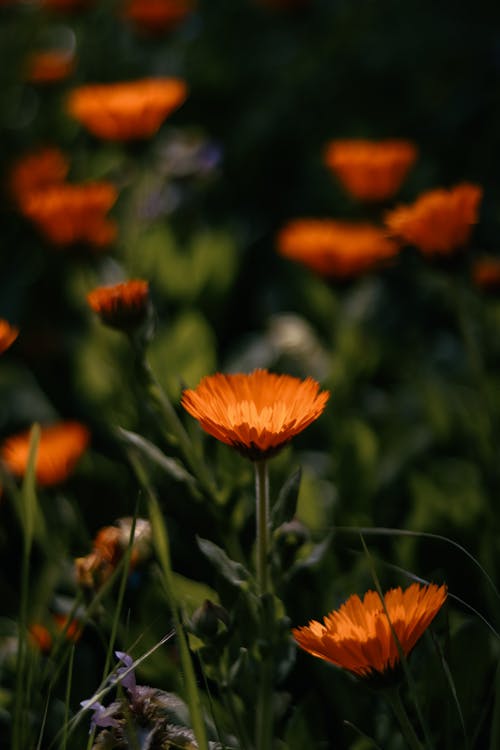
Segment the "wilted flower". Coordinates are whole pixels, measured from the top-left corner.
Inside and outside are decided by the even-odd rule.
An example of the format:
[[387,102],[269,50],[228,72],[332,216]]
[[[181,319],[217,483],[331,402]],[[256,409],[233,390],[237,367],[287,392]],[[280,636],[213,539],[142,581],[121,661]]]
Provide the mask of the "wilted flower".
[[67,106],[69,114],[81,123],[94,135],[103,139],[115,141],[126,141],[151,137],[155,134],[167,117],[184,102],[188,90],[184,81],[174,78],[150,78],[136,81],[107,84],[84,85],[73,90],[68,99]]
[[66,79],[74,73],[75,63],[74,54],[65,50],[58,50],[54,49],[35,53],[30,56],[27,63],[25,77],[28,82],[35,84],[48,84],[57,83]]
[[127,0],[123,13],[124,18],[132,23],[139,31],[151,34],[160,34],[174,29],[188,15],[193,11],[195,4],[194,0]]
[[16,327],[12,326],[5,319],[0,319],[0,355],[4,352],[9,348],[19,335],[19,331]]
[[374,678],[387,677],[400,663],[400,654],[394,632],[404,655],[408,655],[444,604],[447,594],[446,586],[413,584],[403,591],[400,587],[390,590],[384,595],[385,609],[378,592],[368,591],[361,600],[357,595],[353,595],[339,608],[325,617],[322,624],[312,620],[308,626],[293,629],[292,633],[299,646],[313,655],[321,658],[364,678]]
[[87,301],[92,310],[98,314],[104,324],[120,330],[131,331],[144,323],[147,318],[149,307],[149,286],[147,281],[135,279],[112,286],[99,287],[91,291],[87,296]]
[[10,174],[10,190],[17,204],[21,206],[26,198],[32,193],[52,185],[62,183],[65,179],[69,171],[69,162],[65,155],[56,147],[46,147],[27,154],[20,158],[14,165]]
[[203,378],[195,390],[183,390],[181,405],[198,421],[204,430],[224,443],[228,444],[250,459],[259,460],[273,455],[322,414],[329,396],[329,391],[319,391],[319,384],[311,378],[302,381],[292,376],[272,374],[265,370],[256,370],[250,374],[217,374]]
[[486,291],[496,291],[500,290],[500,258],[485,257],[476,260],[472,267],[472,278],[475,285],[480,288]]
[[478,220],[479,203],[482,197],[482,188],[476,185],[464,183],[447,190],[443,189],[432,190],[419,197],[414,204],[407,206],[399,206],[385,216],[385,222],[392,235],[402,241],[417,247],[425,254],[448,254],[463,246],[468,242],[473,226]]
[[[65,481],[72,473],[78,461],[86,449],[90,438],[90,434],[87,428],[78,422],[62,422],[53,425],[42,427],[36,460],[35,473],[38,484],[45,486],[57,485]],[[20,477],[24,476],[28,462],[30,443],[30,430],[7,438],[3,443],[0,449],[0,457],[13,474]]]
[[74,184],[62,183],[49,186],[45,189],[28,193],[22,203],[23,214],[33,221],[50,242],[57,246],[64,246],[80,242],[101,248],[110,245],[116,237],[117,229],[115,222],[105,216],[117,199],[117,189],[110,183],[103,181],[83,184]]
[[395,256],[398,251],[398,244],[387,237],[385,231],[376,226],[364,223],[354,223],[324,219],[298,219],[287,224],[278,235],[278,251],[287,258],[300,262],[322,275],[341,278],[347,278],[369,271]]
[[414,144],[405,140],[391,140],[373,141],[352,139],[354,140],[333,140],[327,146],[325,153],[325,163],[336,175],[344,187],[352,196],[361,201],[372,202],[383,201],[391,197],[398,191],[410,168],[416,160],[418,152]]

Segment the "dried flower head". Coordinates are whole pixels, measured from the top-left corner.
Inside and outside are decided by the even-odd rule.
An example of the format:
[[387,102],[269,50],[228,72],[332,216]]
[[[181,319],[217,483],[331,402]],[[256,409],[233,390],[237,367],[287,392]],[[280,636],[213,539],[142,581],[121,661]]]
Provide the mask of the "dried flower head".
[[477,259],[472,267],[471,273],[474,284],[478,287],[485,291],[496,292],[500,290],[500,258],[487,257]]
[[[62,422],[53,425],[42,427],[35,466],[36,479],[39,485],[50,486],[62,483],[71,475],[78,461],[86,449],[90,439],[90,434],[87,428],[78,422]],[[13,474],[20,477],[24,476],[28,462],[30,443],[30,431],[26,431],[7,438],[3,443],[0,450],[0,457]]]
[[19,331],[16,327],[12,326],[4,319],[0,319],[0,355],[4,352],[9,348],[19,335]]
[[398,244],[387,237],[385,231],[376,226],[364,223],[360,224],[324,219],[298,219],[287,224],[279,233],[277,242],[279,254],[305,265],[322,275],[340,278],[352,277],[371,270],[395,256],[398,251]]
[[136,29],[141,32],[154,35],[164,33],[172,30],[179,24],[193,11],[195,4],[194,0],[127,0],[123,13],[124,18],[133,24]]
[[109,84],[87,85],[74,89],[68,99],[67,105],[69,114],[82,124],[88,131],[99,138],[115,141],[126,141],[151,137],[156,133],[166,118],[185,101],[187,93],[186,85],[183,80],[172,78],[152,78],[135,81]]
[[303,380],[290,376],[273,374],[263,370],[256,370],[250,374],[217,374],[203,378],[196,389],[183,391],[181,404],[198,421],[204,430],[219,440],[231,446],[250,459],[259,460],[273,455],[321,415],[329,397],[329,391],[319,391],[319,384],[311,378]]
[[334,140],[327,144],[325,155],[325,163],[335,174],[349,194],[361,201],[370,202],[384,201],[392,197],[399,189],[409,170],[416,160],[418,153],[416,146],[411,142],[404,140],[390,140],[374,141],[354,140]]
[[478,220],[479,205],[482,197],[482,188],[476,185],[464,183],[447,190],[443,189],[432,190],[419,197],[414,204],[395,208],[386,215],[385,222],[391,234],[403,242],[416,246],[425,254],[448,254],[465,245],[469,240],[473,226]]
[[357,595],[351,596],[338,610],[334,610],[324,618],[323,624],[313,620],[306,626],[293,629],[293,636],[300,647],[312,654],[347,670],[360,677],[370,678],[383,676],[395,669],[400,661],[400,655],[394,632],[405,656],[409,654],[421,636],[442,607],[447,597],[446,586],[413,584],[403,591],[400,587],[390,590],[384,595],[385,609],[378,592],[368,591],[361,600]]
[[36,191],[43,190],[49,186],[63,182],[69,171],[69,162],[65,155],[56,147],[46,147],[25,155],[16,162],[11,170],[10,177],[10,190],[17,204],[22,206],[27,196]]
[[149,286],[147,281],[135,279],[112,286],[99,287],[91,291],[87,296],[88,303],[92,310],[98,314],[104,324],[120,330],[129,331],[133,330],[144,323],[147,318],[149,309]]
[[75,68],[75,61],[73,53],[66,50],[59,50],[55,49],[34,53],[30,56],[27,63],[25,77],[28,82],[35,84],[51,84],[60,82],[71,76]]
[[42,234],[55,246],[65,246],[80,242],[100,248],[109,246],[115,239],[117,234],[117,226],[106,215],[117,199],[117,190],[112,184],[104,181],[84,184],[75,184],[63,183],[49,186],[45,189],[32,192],[26,195],[21,207],[23,214],[35,223]]

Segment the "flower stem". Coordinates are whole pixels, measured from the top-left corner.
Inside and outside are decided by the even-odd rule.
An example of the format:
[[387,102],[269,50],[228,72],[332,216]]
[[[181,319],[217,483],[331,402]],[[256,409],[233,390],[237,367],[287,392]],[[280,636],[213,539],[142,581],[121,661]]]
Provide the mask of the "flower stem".
[[400,726],[402,734],[408,746],[412,750],[422,750],[422,746],[409,719],[408,715],[403,703],[398,688],[394,688],[386,691],[385,693],[395,714]]
[[257,574],[258,591],[261,596],[269,592],[268,558],[269,516],[269,483],[267,462],[266,459],[254,462],[255,474],[256,512]]

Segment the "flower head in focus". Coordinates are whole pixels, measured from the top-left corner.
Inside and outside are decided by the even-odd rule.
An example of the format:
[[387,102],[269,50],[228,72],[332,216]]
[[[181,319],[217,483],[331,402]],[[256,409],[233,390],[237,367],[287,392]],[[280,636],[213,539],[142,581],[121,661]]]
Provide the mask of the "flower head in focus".
[[51,244],[61,247],[77,243],[83,243],[99,248],[107,247],[115,240],[117,233],[116,223],[108,218],[107,214],[117,199],[117,190],[111,183],[103,181],[80,184],[61,183],[47,186],[44,190],[38,190],[28,193],[24,199],[21,208],[24,215],[35,223],[39,230]]
[[466,244],[470,237],[473,226],[478,220],[479,205],[482,197],[482,187],[473,184],[463,183],[448,190],[438,189],[430,191],[420,196],[413,205],[400,206],[387,213],[385,220],[386,225],[393,236],[401,241],[416,246],[423,254],[449,254]]
[[0,318],[0,355],[7,350],[17,338],[19,334],[19,330],[15,327],[10,325],[6,320]]
[[150,78],[136,81],[106,84],[85,85],[75,89],[70,93],[67,104],[68,113],[78,121],[91,133],[99,138],[112,141],[127,141],[152,137],[158,130],[166,118],[184,102],[187,92],[186,84],[181,79],[171,78]]
[[[52,486],[64,482],[72,473],[77,463],[87,448],[90,438],[90,434],[87,428],[78,422],[62,422],[48,426],[42,427],[36,460],[35,472],[37,483],[42,486]],[[30,431],[26,431],[7,438],[3,443],[0,449],[0,457],[14,476],[23,477],[27,469],[30,445]]]
[[498,292],[500,289],[500,258],[490,257],[484,257],[476,260],[472,267],[471,273],[474,284],[484,291]]
[[340,181],[347,192],[358,200],[366,202],[375,202],[387,200],[397,193],[409,170],[416,160],[418,153],[416,146],[411,141],[401,140],[389,140],[373,141],[352,139],[354,140],[334,140],[327,144],[325,155],[325,163]]
[[65,155],[56,147],[46,147],[24,155],[13,166],[10,173],[10,191],[17,204],[22,207],[25,200],[31,193],[43,190],[49,186],[63,183],[69,171],[69,162]]
[[371,270],[392,258],[398,253],[398,244],[387,237],[385,231],[374,225],[365,223],[355,223],[323,219],[299,219],[290,222],[279,233],[277,242],[279,254],[292,260],[302,263],[321,275],[340,278],[349,278]]
[[183,390],[181,404],[200,424],[203,429],[214,437],[237,450],[243,455],[253,460],[260,460],[274,455],[293,438],[321,415],[329,398],[329,392],[319,390],[319,384],[311,378],[301,380],[292,376],[272,374],[265,370],[256,370],[249,374],[217,374],[203,378],[196,389]]
[[65,50],[59,50],[55,49],[34,53],[30,56],[27,62],[25,77],[28,82],[35,84],[52,84],[60,82],[70,77],[74,71],[75,67],[75,60],[73,54]]
[[153,35],[160,34],[170,31],[182,22],[193,10],[195,6],[194,0],[127,0],[123,11],[123,15],[126,20],[132,23],[137,30],[141,32]]
[[131,331],[142,325],[147,319],[150,306],[149,293],[149,285],[147,281],[135,279],[115,285],[95,288],[87,296],[87,301],[92,310],[98,314],[103,323],[114,328],[125,331]]
[[400,663],[400,654],[393,630],[406,657],[442,607],[447,597],[446,586],[414,584],[403,591],[400,587],[390,590],[384,595],[385,609],[378,592],[368,591],[361,600],[357,595],[351,596],[338,610],[334,610],[324,618],[323,624],[313,620],[306,626],[293,629],[292,634],[298,645],[306,651],[351,672],[359,677],[368,678],[390,677]]

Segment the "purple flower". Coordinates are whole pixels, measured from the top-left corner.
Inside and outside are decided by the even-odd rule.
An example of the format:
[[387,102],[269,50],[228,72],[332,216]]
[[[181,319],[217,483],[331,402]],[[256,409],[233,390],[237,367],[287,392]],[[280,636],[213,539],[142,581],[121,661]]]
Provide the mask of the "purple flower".
[[105,728],[110,727],[116,727],[120,726],[119,721],[111,715],[114,711],[117,705],[113,705],[107,708],[97,701],[93,702],[90,700],[85,700],[80,703],[83,709],[92,709],[93,713],[91,719],[89,734],[97,727],[101,727]]
[[136,682],[135,673],[132,668],[134,663],[132,657],[125,652],[116,651],[115,655],[125,666],[117,668],[117,676],[121,684],[129,693],[133,701],[136,694]]

